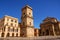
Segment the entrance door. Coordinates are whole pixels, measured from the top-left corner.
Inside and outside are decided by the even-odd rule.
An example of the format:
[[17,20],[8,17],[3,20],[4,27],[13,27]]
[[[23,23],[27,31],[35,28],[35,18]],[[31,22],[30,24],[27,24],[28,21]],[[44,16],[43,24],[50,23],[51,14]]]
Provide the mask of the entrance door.
[[49,35],[49,30],[47,28],[46,33],[46,35]]

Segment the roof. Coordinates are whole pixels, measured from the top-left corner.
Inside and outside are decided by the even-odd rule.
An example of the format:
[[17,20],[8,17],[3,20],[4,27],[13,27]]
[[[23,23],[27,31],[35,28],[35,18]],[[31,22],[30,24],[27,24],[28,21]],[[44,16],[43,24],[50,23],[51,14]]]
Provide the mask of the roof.
[[6,15],[3,17],[6,17],[17,20],[19,19],[11,16]]
[[47,17],[42,21],[53,19],[58,20],[56,18],[52,17]]
[[22,9],[26,8],[27,7],[31,9],[33,8],[28,5],[25,5]]

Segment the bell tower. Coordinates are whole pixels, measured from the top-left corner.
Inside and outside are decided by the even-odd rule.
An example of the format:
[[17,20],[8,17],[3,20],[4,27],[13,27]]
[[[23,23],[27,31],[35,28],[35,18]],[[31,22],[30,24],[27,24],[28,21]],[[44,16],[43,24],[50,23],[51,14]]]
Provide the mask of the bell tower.
[[[32,8],[30,6],[26,5],[25,7],[22,8],[21,25],[23,25],[21,29],[24,30],[22,31],[24,37],[33,37],[34,36],[34,24],[33,24],[33,14],[32,14],[33,12],[32,12]],[[24,31],[24,32],[23,32]]]
[[26,5],[23,9],[22,7],[22,18],[21,16],[22,20],[22,25],[30,27],[31,27],[35,26],[33,24],[33,19],[32,8],[30,6]]

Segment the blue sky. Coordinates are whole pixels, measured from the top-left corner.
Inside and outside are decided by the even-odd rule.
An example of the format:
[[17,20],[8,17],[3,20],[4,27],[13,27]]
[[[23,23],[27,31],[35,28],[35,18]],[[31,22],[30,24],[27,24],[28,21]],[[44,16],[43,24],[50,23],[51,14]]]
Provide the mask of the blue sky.
[[42,21],[43,20],[48,16],[54,17],[58,19],[59,21],[60,19],[60,0],[0,0],[0,18],[1,18],[5,15],[7,15],[15,17],[19,19],[19,22],[21,22],[21,16],[22,12],[21,14],[21,8],[26,5],[28,4],[29,5],[33,8],[33,11],[34,23],[35,28],[39,28],[39,26]]

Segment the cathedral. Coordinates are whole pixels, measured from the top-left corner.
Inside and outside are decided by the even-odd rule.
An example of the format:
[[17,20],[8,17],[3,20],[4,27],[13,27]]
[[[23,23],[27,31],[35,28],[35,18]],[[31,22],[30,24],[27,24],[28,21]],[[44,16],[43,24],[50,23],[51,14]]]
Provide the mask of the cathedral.
[[60,34],[60,23],[56,18],[52,17],[47,17],[47,19],[46,17],[40,25],[40,36],[59,36]]

